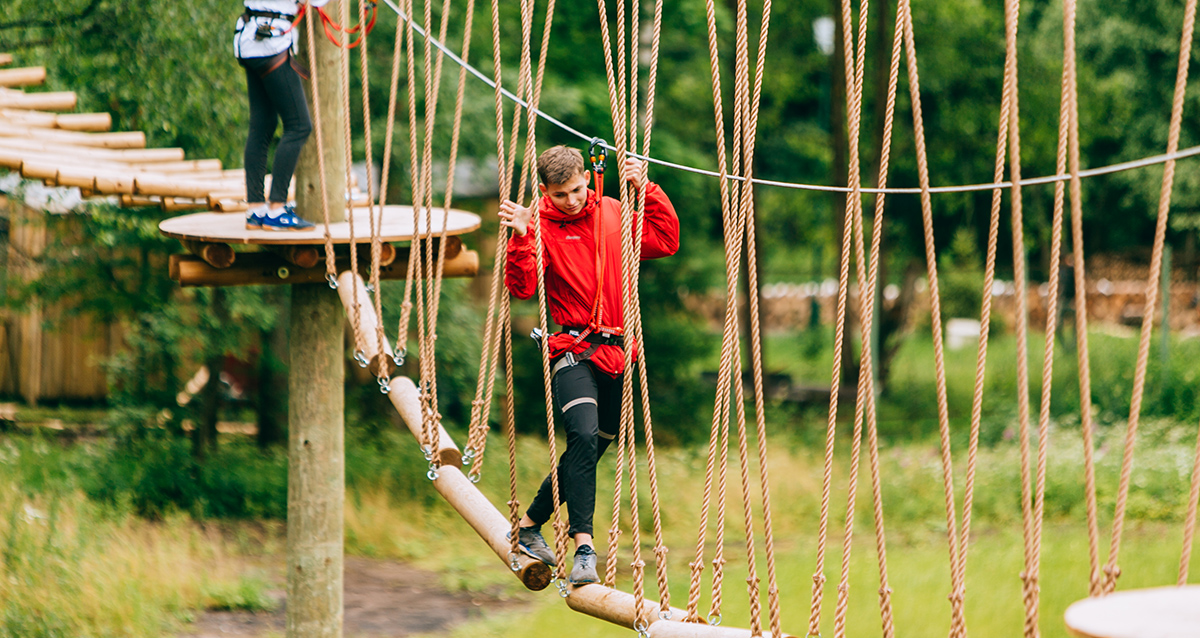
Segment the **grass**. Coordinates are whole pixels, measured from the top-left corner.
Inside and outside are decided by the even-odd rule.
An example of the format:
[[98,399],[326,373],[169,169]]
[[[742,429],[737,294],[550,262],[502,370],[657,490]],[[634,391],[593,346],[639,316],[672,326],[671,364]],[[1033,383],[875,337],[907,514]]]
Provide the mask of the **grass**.
[[[167,491],[195,477],[176,468],[174,478],[145,476],[121,489],[96,490],[95,467],[130,476],[149,467],[146,455],[108,456],[104,440],[64,446],[39,436],[0,437],[0,636],[159,636],[203,608],[264,609],[271,605],[262,575],[244,569],[246,553],[281,552],[281,526],[254,517],[279,510],[287,473],[279,452],[263,456],[226,436],[215,489],[234,496],[243,518],[214,524],[163,507],[153,508],[154,520],[140,519],[132,491],[145,484]],[[936,444],[930,342],[917,337],[903,347],[881,405],[881,426],[888,442],[881,453],[882,495],[887,524],[889,577],[899,635],[945,635],[949,625],[949,577],[940,455]],[[351,423],[347,435],[346,553],[407,561],[440,574],[444,587],[529,599],[507,569],[427,484],[424,462],[411,439],[392,432],[363,438]],[[1200,340],[1177,342],[1167,371],[1153,366],[1139,439],[1121,563],[1123,588],[1174,583],[1195,442],[1189,395],[1197,386],[1185,363],[1200,353]],[[1018,573],[1023,569],[1019,459],[1013,403],[1015,354],[1011,338],[999,337],[993,345],[975,501],[967,590],[967,623],[973,636],[1018,635],[1023,621]],[[801,635],[806,629],[821,507],[825,410],[807,411],[776,405],[768,408],[774,531],[785,630]],[[1046,526],[1041,573],[1041,627],[1045,636],[1062,636],[1061,614],[1068,604],[1086,595],[1088,560],[1082,481],[1083,456],[1077,417],[1072,415],[1073,364],[1065,358],[1056,373],[1046,483]],[[707,446],[659,447],[656,464],[674,605],[687,605],[688,563],[695,554]],[[1097,399],[1097,469],[1103,549],[1107,546],[1123,444],[1123,410],[1134,340],[1098,333],[1093,338],[1094,393]],[[879,635],[879,617],[869,475],[865,465],[859,480],[850,566],[848,636]],[[628,635],[628,631],[570,613],[552,590],[536,595],[533,613],[500,614],[455,630],[460,635],[506,636],[559,634],[565,626],[581,638]],[[726,520],[723,616],[727,625],[747,626],[746,565],[740,478],[735,448],[731,451]],[[835,454],[821,631],[832,634],[846,512],[849,443],[843,418]],[[974,355],[969,349],[947,353],[957,496],[961,506]],[[829,353],[810,351],[800,337],[770,337],[768,367],[785,368],[801,380],[820,382]],[[526,504],[550,463],[544,441],[524,436],[518,443],[518,497]],[[481,489],[502,512],[509,497],[503,440],[491,437]],[[611,453],[600,465],[596,523],[600,552],[605,553],[615,463]],[[644,459],[639,474],[640,527],[650,597],[655,597],[648,480]],[[625,514],[619,587],[630,590],[629,514]],[[700,613],[708,615],[712,566],[705,571]],[[709,517],[704,561],[713,559],[716,522]],[[163,467],[178,465],[165,447],[155,462]],[[754,538],[761,562],[763,536],[760,522]],[[195,502],[213,508],[212,495],[198,494]],[[757,455],[751,454],[752,487],[757,484]],[[1040,364],[1039,342],[1029,358]]]

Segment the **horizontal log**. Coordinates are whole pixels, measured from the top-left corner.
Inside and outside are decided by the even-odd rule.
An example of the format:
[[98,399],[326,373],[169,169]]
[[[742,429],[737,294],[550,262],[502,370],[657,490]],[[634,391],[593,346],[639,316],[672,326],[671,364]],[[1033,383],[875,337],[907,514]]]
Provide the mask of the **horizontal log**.
[[310,245],[266,245],[267,250],[277,255],[282,259],[293,265],[303,268],[315,268],[321,261],[323,251],[318,250],[318,247]]
[[0,109],[0,122],[27,126],[75,131],[105,132],[110,130],[112,122],[110,113],[96,113],[60,114],[36,111],[13,109]]
[[214,268],[222,269],[229,268],[235,262],[236,254],[229,244],[203,242],[188,240],[180,240],[184,247],[192,254],[202,259]]
[[174,196],[196,198],[207,198],[210,193],[222,187],[219,182],[210,182],[198,180],[187,180],[172,176],[161,175],[150,173],[144,173],[134,176],[134,193],[142,195]]
[[12,54],[6,53],[0,53],[0,66],[11,64],[13,62],[13,58]]
[[71,111],[75,109],[77,104],[77,95],[73,92],[57,92],[25,93],[17,91],[5,92],[0,93],[0,108],[10,108],[53,111]]
[[160,207],[166,212],[190,212],[207,210],[207,202],[203,200],[199,200],[184,198],[166,197],[168,198],[161,198]]
[[0,150],[17,151],[30,151],[92,161],[114,162],[128,164],[155,164],[169,162],[178,162],[184,160],[184,151],[180,148],[120,149],[108,149],[76,145],[22,137],[0,137]]
[[[234,265],[226,269],[215,269],[200,259],[189,255],[174,255],[170,257],[179,263],[172,265],[173,278],[185,287],[202,286],[270,285],[324,282],[326,272],[323,266],[306,269],[290,265],[272,253],[260,252],[256,253],[243,253]],[[447,261],[444,277],[469,277],[477,274],[479,258],[475,251],[465,250],[454,260]],[[407,255],[402,251],[402,257],[391,265],[381,267],[381,280],[405,279],[407,268]]]
[[31,86],[43,84],[46,78],[46,68],[40,67],[23,67],[4,69],[0,69],[0,86],[5,87]]
[[140,149],[145,147],[145,134],[139,131],[96,133],[34,127],[17,124],[0,122],[0,137],[8,137],[25,138],[49,142],[87,147],[114,149]]
[[[597,584],[572,586],[565,602],[573,610],[632,630],[636,620],[636,600],[634,595]],[[646,598],[643,602],[643,617],[652,625],[659,620],[659,604],[655,601]],[[672,608],[672,618],[682,618],[686,615],[685,611]]]

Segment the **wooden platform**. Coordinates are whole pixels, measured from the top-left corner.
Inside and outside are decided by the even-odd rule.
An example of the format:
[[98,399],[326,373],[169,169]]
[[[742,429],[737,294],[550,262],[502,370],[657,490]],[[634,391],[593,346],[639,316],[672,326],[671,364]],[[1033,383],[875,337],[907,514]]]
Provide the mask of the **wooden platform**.
[[[241,213],[198,213],[168,219],[160,223],[159,228],[164,235],[178,239],[211,243],[285,245],[308,245],[324,243],[324,227],[320,224],[310,231],[270,231],[245,229],[245,215]],[[383,209],[382,242],[409,241],[419,232],[423,234],[429,232],[422,218],[418,230],[414,231],[412,207],[408,206],[388,206]],[[472,232],[480,227],[479,215],[451,208],[447,222],[447,234],[453,236]],[[370,243],[369,207],[361,207],[354,210],[354,231],[356,243]],[[350,229],[347,221],[329,225],[334,243],[347,244],[350,240]],[[441,232],[442,209],[435,207],[432,212],[434,235]]]
[[1118,592],[1102,598],[1090,598],[1072,604],[1065,613],[1065,622],[1072,635],[1084,638],[1200,638],[1200,584],[1181,587],[1168,587]]

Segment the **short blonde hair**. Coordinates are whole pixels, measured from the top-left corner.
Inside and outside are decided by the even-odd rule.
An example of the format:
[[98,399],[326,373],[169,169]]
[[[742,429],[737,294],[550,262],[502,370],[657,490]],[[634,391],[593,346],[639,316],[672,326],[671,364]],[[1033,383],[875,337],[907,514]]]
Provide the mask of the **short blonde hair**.
[[574,177],[585,172],[584,158],[578,149],[562,145],[557,145],[546,150],[539,156],[537,170],[542,184],[546,186],[565,183]]

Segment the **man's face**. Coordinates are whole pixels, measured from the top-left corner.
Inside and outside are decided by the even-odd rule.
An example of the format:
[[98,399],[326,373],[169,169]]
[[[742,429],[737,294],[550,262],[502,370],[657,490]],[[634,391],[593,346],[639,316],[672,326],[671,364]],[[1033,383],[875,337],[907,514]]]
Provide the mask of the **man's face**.
[[541,192],[549,198],[556,208],[566,215],[576,215],[580,213],[586,203],[588,194],[587,188],[589,181],[590,174],[582,171],[561,184],[539,185]]

